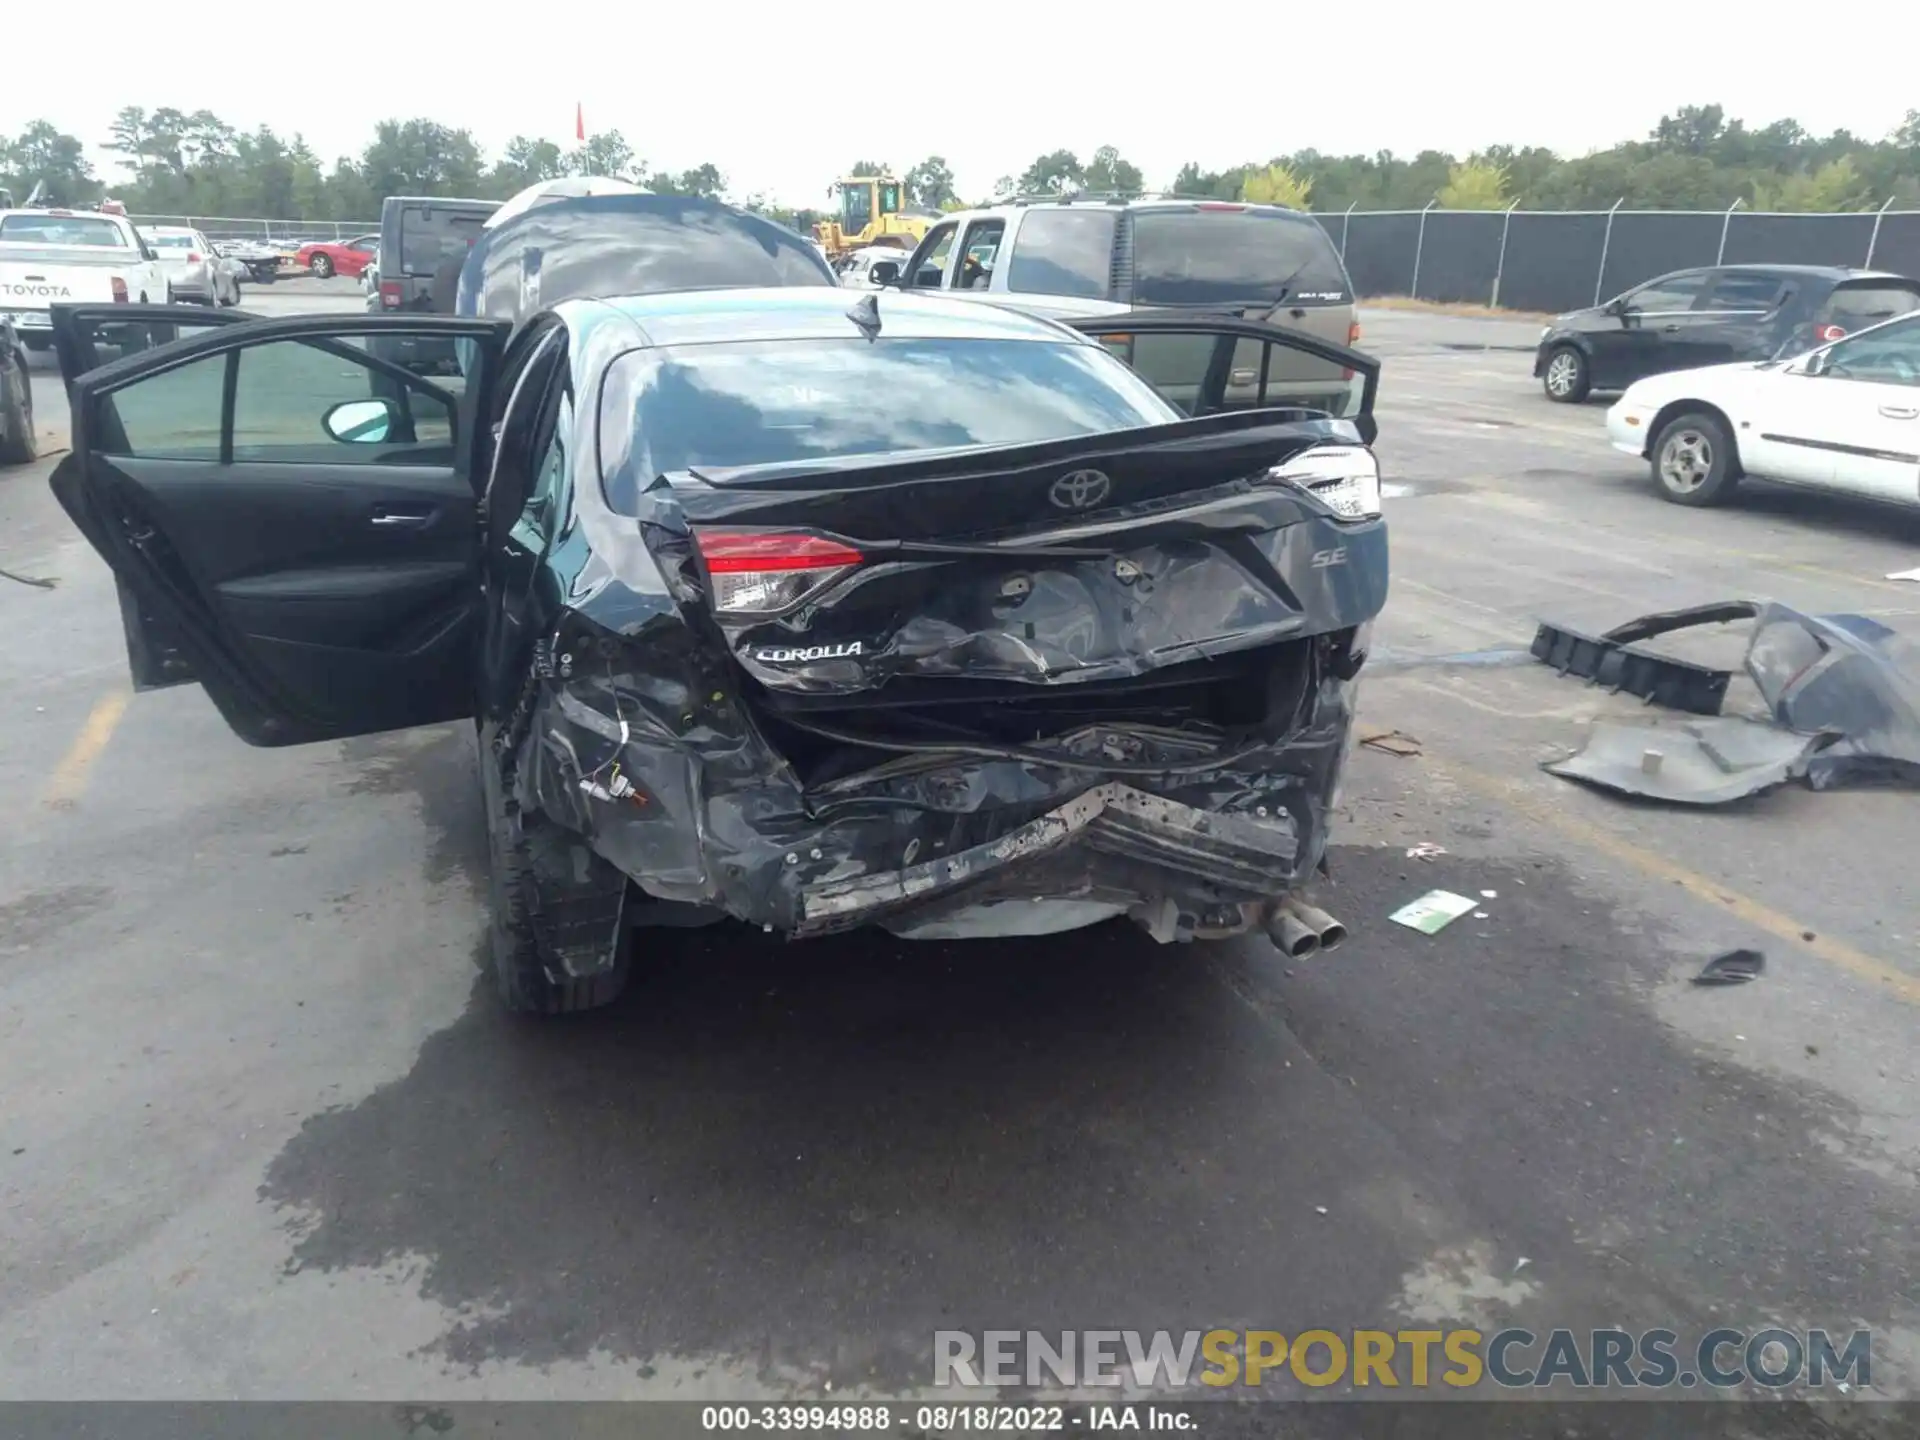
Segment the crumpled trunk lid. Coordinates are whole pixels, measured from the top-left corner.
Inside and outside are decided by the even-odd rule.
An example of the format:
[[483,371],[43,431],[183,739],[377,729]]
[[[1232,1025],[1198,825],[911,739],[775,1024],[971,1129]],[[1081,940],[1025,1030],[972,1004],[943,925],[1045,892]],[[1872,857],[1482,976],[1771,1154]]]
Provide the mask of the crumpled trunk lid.
[[1383,604],[1387,578],[1385,525],[1343,522],[1299,487],[1269,479],[1269,469],[1316,443],[1353,443],[1343,421],[1287,419],[1269,411],[1219,416],[1069,441],[893,462],[784,467],[701,474],[679,497],[700,549],[714,550],[712,539],[801,532],[818,540],[826,559],[845,563],[803,602],[780,614],[729,614],[718,594],[725,578],[708,571],[700,599],[734,662],[775,702],[872,705],[991,701],[1019,689],[1122,681],[1273,644],[1370,618]]

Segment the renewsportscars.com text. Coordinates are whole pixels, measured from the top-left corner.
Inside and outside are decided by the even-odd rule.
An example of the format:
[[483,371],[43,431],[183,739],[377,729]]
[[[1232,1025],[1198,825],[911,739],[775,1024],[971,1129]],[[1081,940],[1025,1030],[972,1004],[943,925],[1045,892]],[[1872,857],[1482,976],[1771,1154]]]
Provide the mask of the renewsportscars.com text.
[[1825,1330],[1717,1329],[1686,1342],[1673,1330],[1557,1329],[1542,1334],[1512,1327],[1504,1330],[1357,1330],[1141,1332],[1124,1330],[935,1332],[933,1383],[937,1386],[1131,1386],[1137,1389],[1248,1386],[1293,1381],[1309,1387],[1472,1387],[1487,1382],[1504,1388],[1663,1389],[1812,1386],[1868,1387],[1871,1383],[1871,1333],[1860,1329],[1835,1337]]

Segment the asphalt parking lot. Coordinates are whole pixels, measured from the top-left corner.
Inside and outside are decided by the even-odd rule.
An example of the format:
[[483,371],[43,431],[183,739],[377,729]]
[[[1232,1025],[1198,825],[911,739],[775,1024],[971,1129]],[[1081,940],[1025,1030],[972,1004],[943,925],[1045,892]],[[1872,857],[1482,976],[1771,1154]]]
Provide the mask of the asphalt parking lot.
[[[1542,613],[1596,629],[1656,609],[1745,594],[1920,627],[1920,587],[1881,578],[1913,564],[1920,514],[1765,491],[1718,512],[1668,506],[1601,435],[1600,406],[1549,406],[1528,369],[1530,325],[1368,312],[1364,345],[1385,359],[1380,411],[1396,571],[1361,722],[1417,738],[1417,756],[1357,750],[1324,903],[1353,934],[1331,955],[1286,962],[1263,941],[1164,950],[1127,928],[1028,943],[912,944],[883,936],[786,947],[716,931],[649,939],[645,978],[611,1011],[560,1024],[515,1023],[478,978],[485,849],[467,734],[458,727],[276,753],[235,741],[197,688],[130,697],[111,580],[46,492],[52,460],[0,475],[0,567],[59,581],[50,591],[0,581],[0,799],[12,821],[0,876],[0,1386],[9,1397],[725,1397],[907,1391],[928,1383],[935,1329],[1492,1327],[1873,1328],[1876,1391],[1920,1389],[1920,1112],[1912,1037],[1920,993],[1920,810],[1909,791],[1787,792],[1697,816],[1619,804],[1540,772],[1597,715],[1636,708],[1518,659]],[[1430,938],[1388,922],[1392,910],[1435,886],[1482,899],[1478,911]],[[300,282],[247,293],[259,313],[362,304],[356,285]],[[1686,983],[1707,956],[1742,945],[1766,953],[1765,975],[1738,989]],[[63,430],[55,376],[39,373],[42,425]]]

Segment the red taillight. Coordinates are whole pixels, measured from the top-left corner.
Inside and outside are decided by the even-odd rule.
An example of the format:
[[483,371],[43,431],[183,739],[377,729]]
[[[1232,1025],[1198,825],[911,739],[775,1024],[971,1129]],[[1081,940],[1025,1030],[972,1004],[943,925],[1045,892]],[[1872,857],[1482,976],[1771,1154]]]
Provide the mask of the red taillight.
[[382,307],[388,309],[399,309],[401,302],[401,291],[400,282],[396,280],[382,280],[379,284],[379,294]]
[[193,251],[189,251],[186,258],[188,263],[198,263],[202,258],[198,252]]
[[1837,324],[1828,323],[1820,325],[1816,328],[1816,337],[1823,344],[1844,338],[1847,333],[1845,329]]
[[695,541],[711,582],[711,602],[716,613],[726,615],[769,614],[784,611],[830,583],[844,571],[863,562],[862,552],[842,542],[817,535],[787,532],[696,530]]
[[1362,333],[1361,326],[1358,320],[1350,321],[1347,343],[1350,347],[1358,345]]
[[126,281],[122,277],[115,276],[110,280],[113,303],[128,303],[130,298]]

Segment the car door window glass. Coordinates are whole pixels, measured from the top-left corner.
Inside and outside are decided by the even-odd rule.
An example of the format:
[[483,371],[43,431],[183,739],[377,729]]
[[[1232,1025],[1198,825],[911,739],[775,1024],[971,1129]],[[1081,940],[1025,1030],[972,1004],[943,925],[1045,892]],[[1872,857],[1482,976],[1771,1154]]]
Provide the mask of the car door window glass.
[[319,340],[279,340],[222,351],[131,382],[106,396],[124,441],[124,448],[106,425],[95,449],[145,458],[215,460],[221,458],[228,366],[236,365],[231,412],[231,453],[233,461],[336,464],[399,463],[452,464],[459,380],[428,382],[367,358],[364,336],[340,336]]
[[[1304,407],[1346,419],[1359,415],[1364,400],[1365,380],[1331,361],[1277,341],[1215,333],[1153,332],[1103,337],[1103,342],[1187,416],[1268,407]],[[1222,344],[1231,347],[1223,368],[1218,363]]]
[[1757,315],[1771,311],[1782,289],[1779,279],[1764,274],[1724,273],[1718,279],[1702,308],[1711,312],[1742,312]]
[[956,278],[955,288],[978,289],[989,288],[1004,230],[1004,222],[999,220],[975,221],[968,227],[961,250],[960,270]]
[[1624,297],[1626,311],[1636,314],[1659,314],[1688,311],[1703,288],[1704,274],[1695,272],[1658,280]]
[[1920,318],[1894,323],[1833,345],[1825,353],[1821,373],[1831,378],[1920,388]]
[[942,285],[946,268],[957,232],[957,226],[952,224],[938,228],[929,238],[930,243],[910,262],[912,269],[905,277],[906,285],[917,288],[938,288]]
[[93,445],[99,452],[162,459],[216,460],[220,457],[224,386],[228,355],[223,351],[144,378],[113,393],[105,402],[117,417],[124,446],[116,444],[109,425]]
[[1008,260],[1006,287],[1010,291],[1078,298],[1104,298],[1108,292],[1117,215],[1111,210],[1070,209],[1066,210],[1032,210],[1022,216]]

